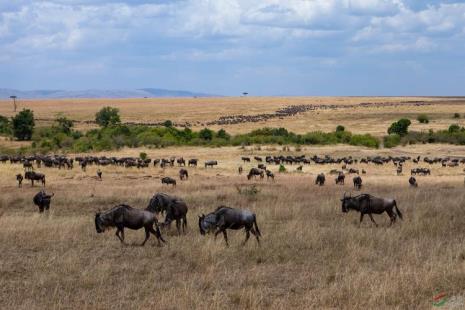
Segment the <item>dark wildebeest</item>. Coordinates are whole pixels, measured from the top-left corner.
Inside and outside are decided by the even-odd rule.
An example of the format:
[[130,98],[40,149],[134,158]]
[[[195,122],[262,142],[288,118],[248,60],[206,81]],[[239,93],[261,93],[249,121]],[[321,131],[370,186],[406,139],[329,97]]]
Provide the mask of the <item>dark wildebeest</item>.
[[302,172],[303,166],[301,165],[297,167],[296,170],[300,172]]
[[271,170],[266,170],[267,179],[272,178],[270,179],[274,180],[274,176],[273,172],[269,171]]
[[33,203],[39,207],[39,212],[41,213],[45,210],[49,210],[51,201],[51,197],[55,196],[54,195],[53,192],[51,195],[47,195],[45,191],[43,190],[42,190],[36,194],[33,198]]
[[185,159],[184,161],[183,157],[179,158],[177,160],[178,165],[181,166],[185,166]]
[[99,168],[97,171],[97,177],[100,179],[98,180],[102,180],[102,172]]
[[357,176],[353,178],[353,182],[354,186],[355,189],[360,190],[362,186],[362,178],[359,176]]
[[340,173],[335,179],[336,186],[337,185],[344,185],[345,181],[345,177],[344,173]]
[[184,177],[187,181],[188,177],[188,171],[185,169],[181,168],[179,171],[179,176],[180,180],[184,180]]
[[415,187],[419,186],[418,185],[415,177],[411,176],[408,181],[410,185],[410,186]]
[[323,186],[325,182],[325,177],[324,173],[321,173],[317,175],[315,182],[316,185]]
[[41,181],[43,186],[45,186],[45,175],[41,173],[39,173],[32,171],[27,171],[26,173],[25,171],[25,176],[24,178],[31,181],[31,186],[34,186],[34,181]]
[[209,166],[213,168],[213,166],[218,165],[218,162],[215,160],[208,160],[210,161],[206,161],[205,164],[205,168],[207,168]]
[[[97,233],[103,233],[107,227],[117,227],[116,235],[123,244],[124,242],[124,228],[136,230],[143,228],[145,229],[145,239],[140,246],[143,246],[149,238],[150,234],[151,233],[157,237],[158,245],[160,245],[160,241],[165,242],[161,235],[158,225],[158,221],[155,214],[146,210],[135,209],[127,205],[122,204],[102,213],[96,213],[95,218],[95,224]],[[156,229],[153,228],[155,224]]]
[[393,211],[393,207],[400,219],[402,219],[402,214],[398,208],[395,200],[386,198],[378,198],[368,194],[364,194],[354,197],[348,197],[344,194],[342,201],[342,212],[347,213],[350,209],[355,210],[361,213],[360,219],[360,223],[362,222],[365,214],[369,215],[372,222],[378,227],[371,214],[381,214],[386,211],[391,220],[390,225],[392,225],[396,220],[396,215]]
[[176,180],[170,177],[164,177],[161,179],[161,183],[164,184],[176,186]]
[[244,228],[246,232],[246,238],[242,244],[244,245],[248,240],[250,236],[250,232],[255,235],[258,244],[260,244],[259,238],[261,234],[256,221],[256,215],[250,211],[246,210],[235,209],[223,206],[219,206],[214,212],[204,215],[199,216],[199,225],[200,233],[204,235],[209,232],[215,232],[215,237],[222,232],[227,246],[229,246],[226,229],[231,229],[236,230]]
[[188,162],[188,166],[190,167],[191,166],[195,166],[196,168],[198,160],[196,159],[190,159]]
[[161,213],[165,212],[166,214],[164,224],[163,222],[162,227],[170,225],[173,220],[176,221],[176,225],[178,234],[181,234],[181,220],[182,222],[182,229],[184,234],[187,227],[187,216],[188,208],[186,203],[181,199],[175,196],[171,196],[163,193],[158,193],[152,197],[146,210],[155,213]]
[[26,171],[32,171],[33,169],[33,165],[30,161],[26,161],[24,162],[23,163],[23,167],[25,170]]
[[18,187],[21,188],[22,186],[23,176],[21,174],[17,174],[16,177],[17,182],[18,180]]
[[240,166],[238,168],[238,173],[241,175],[243,172],[243,168],[244,167]]
[[244,157],[240,158],[245,162],[243,163],[247,162],[250,162],[250,160],[251,162],[250,157]]
[[260,178],[262,178],[264,177],[264,173],[263,170],[256,168],[251,168],[247,176],[248,181],[249,180],[253,177],[260,176]]

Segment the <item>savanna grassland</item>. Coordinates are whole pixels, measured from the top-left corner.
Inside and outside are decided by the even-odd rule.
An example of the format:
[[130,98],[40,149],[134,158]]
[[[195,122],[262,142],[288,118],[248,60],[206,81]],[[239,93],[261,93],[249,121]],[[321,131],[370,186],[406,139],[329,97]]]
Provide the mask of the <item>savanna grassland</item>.
[[[390,227],[387,214],[373,216],[380,227],[375,227],[367,217],[359,227],[359,213],[342,214],[340,200],[344,193],[357,194],[352,185],[352,175],[347,177],[345,186],[336,186],[329,170],[340,169],[341,165],[305,165],[302,172],[296,172],[296,166],[286,165],[287,172],[279,174],[277,165],[267,166],[276,176],[276,181],[248,180],[236,171],[241,164],[246,172],[257,162],[243,164],[240,156],[292,155],[350,157],[358,158],[375,155],[438,156],[465,157],[465,147],[442,144],[420,144],[389,149],[371,149],[346,145],[290,147],[289,151],[275,145],[236,147],[181,147],[124,149],[83,155],[134,157],[145,151],[149,158],[199,158],[199,168],[189,168],[189,181],[181,181],[177,178],[179,167],[124,168],[88,166],[84,173],[77,165],[71,170],[43,167],[35,170],[45,174],[47,179],[46,191],[55,193],[50,212],[41,215],[31,201],[41,186],[32,187],[25,179],[22,189],[17,187],[15,175],[24,171],[21,164],[0,164],[0,309],[243,309],[335,308],[355,309],[426,309],[432,307],[433,296],[443,292],[452,301],[443,307],[463,308],[465,299],[465,191],[463,165],[454,168],[408,162],[404,166],[404,174],[397,177],[394,165],[353,164],[353,168],[364,169],[362,192],[396,199],[405,219]],[[338,124],[355,133],[370,133],[378,137],[385,135],[388,125],[403,116],[412,119],[411,130],[447,129],[451,124],[465,125],[465,106],[463,98],[381,97],[226,98],[158,99],[120,99],[18,100],[19,109],[28,108],[34,111],[37,126],[50,125],[59,113],[76,121],[75,125],[78,130],[93,128],[95,113],[105,105],[120,108],[122,122],[153,123],[170,120],[176,123],[189,123],[195,131],[224,116],[266,114],[293,105],[315,105],[319,108],[287,117],[272,118],[266,121],[207,126],[216,130],[223,128],[233,134],[265,127],[283,127],[298,133],[320,130],[333,131]],[[143,209],[157,191],[181,196],[189,206],[187,235],[177,236],[174,229],[163,232],[168,243],[160,248],[152,237],[144,247],[137,246],[144,238],[144,232],[126,230],[127,245],[122,245],[112,231],[96,234],[94,222],[95,213],[123,203]],[[245,236],[243,231],[229,232],[230,247],[225,246],[223,239],[199,235],[198,215],[210,212],[220,205],[249,209],[255,213],[263,236],[261,247],[251,238],[246,246],[240,246]],[[408,187],[409,170],[415,167],[431,167],[431,176],[417,177],[419,188]],[[15,149],[31,143],[1,138],[0,145]],[[10,101],[0,101],[0,115],[13,116]],[[164,176],[176,177],[177,187],[161,186],[160,178]],[[321,172],[328,176],[324,187],[314,185],[315,176]],[[204,160],[217,160],[220,164],[211,170],[203,167]],[[429,115],[429,124],[421,124],[414,119],[422,113]],[[103,173],[103,181],[97,180],[96,172],[99,167]],[[71,157],[83,154],[66,154]]]
[[[15,182],[15,174],[22,171],[22,165],[0,164],[0,304],[2,309],[233,309],[346,308],[382,309],[386,308],[423,309],[432,307],[432,297],[441,291],[450,296],[463,296],[465,289],[465,200],[463,167],[445,168],[438,164],[432,166],[432,176],[417,177],[419,188],[408,188],[409,169],[418,166],[410,162],[404,166],[405,175],[396,176],[394,164],[379,166],[360,164],[353,166],[365,170],[363,192],[396,199],[405,219],[390,227],[387,215],[375,215],[378,229],[366,218],[359,228],[359,213],[342,214],[340,199],[345,192],[354,192],[349,176],[345,186],[336,186],[328,173],[331,169],[341,169],[339,165],[306,165],[301,173],[295,171],[297,166],[287,165],[287,173],[278,173],[278,166],[268,166],[276,175],[276,182],[263,180],[247,181],[245,175],[238,175],[237,167],[242,164],[246,171],[256,163],[243,164],[239,158],[244,155],[254,156],[300,154],[362,157],[376,154],[457,156],[465,154],[465,147],[424,145],[383,150],[376,150],[348,146],[316,147],[285,151],[276,146],[207,148],[183,147],[160,149],[125,149],[118,152],[94,155],[136,156],[145,150],[150,158],[182,156],[201,160],[216,159],[220,164],[214,169],[189,168],[189,181],[179,181],[175,188],[160,185],[160,176],[176,177],[179,168],[147,168],[99,167],[103,172],[103,181],[96,179],[97,166],[88,166],[86,173],[76,166],[72,171],[47,168],[36,169],[47,175],[46,191],[55,193],[49,214],[39,214],[31,199],[40,188],[27,182],[19,189]],[[145,247],[137,246],[143,239],[143,231],[126,231],[127,245],[122,245],[112,231],[97,235],[93,221],[95,212],[122,203],[144,209],[153,194],[160,191],[177,195],[185,199],[189,206],[187,235],[177,236],[174,229],[163,232],[169,244],[159,248],[154,238],[149,239]],[[263,238],[260,248],[252,237],[246,246],[241,246],[244,236],[243,231],[229,233],[231,247],[226,247],[222,238],[199,235],[197,215],[211,211],[220,205],[249,209],[255,212]],[[327,173],[327,184],[321,188],[313,184],[315,175],[320,172]],[[259,190],[251,194],[252,184]]]

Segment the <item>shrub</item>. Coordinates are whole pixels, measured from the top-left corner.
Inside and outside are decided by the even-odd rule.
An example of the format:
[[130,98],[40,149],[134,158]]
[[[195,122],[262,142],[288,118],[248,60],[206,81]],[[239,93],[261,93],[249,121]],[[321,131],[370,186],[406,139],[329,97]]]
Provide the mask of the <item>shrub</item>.
[[379,140],[369,134],[366,134],[362,135],[353,135],[350,140],[349,144],[351,145],[360,146],[364,146],[372,148],[378,148],[379,146]]
[[147,159],[147,153],[143,152],[139,152],[141,153],[139,155],[140,159],[145,160]]
[[460,126],[456,124],[453,124],[449,126],[448,131],[449,133],[453,133],[461,131],[460,130]]
[[336,128],[336,132],[341,132],[345,131],[345,127],[341,125],[338,125]]
[[453,118],[460,118],[460,114],[458,113],[454,113]]
[[280,164],[279,168],[279,172],[282,173],[286,172],[286,169],[284,165],[282,164]]
[[12,132],[11,124],[10,120],[6,117],[0,115],[0,134],[10,135]]
[[408,119],[403,118],[396,122],[392,123],[390,127],[388,129],[388,134],[397,134],[402,137],[408,133],[408,128],[412,122]]
[[173,127],[173,122],[170,120],[166,120],[163,124],[163,126],[168,127],[168,128]]
[[32,136],[35,124],[33,112],[28,109],[24,109],[16,115],[12,120],[12,124],[13,134],[18,140],[30,140]]
[[231,136],[223,129],[220,129],[217,133],[217,137],[221,139],[229,140]]
[[384,143],[384,147],[389,148],[395,147],[395,146],[399,145],[401,141],[401,137],[397,134],[391,134],[389,135],[384,137],[383,141]]
[[55,121],[56,123],[56,128],[66,134],[70,134],[73,126],[74,126],[74,122],[64,116],[58,116]]
[[113,126],[121,123],[121,122],[119,114],[119,109],[110,107],[105,107],[100,110],[100,111],[96,113],[95,118],[96,122],[99,126],[104,127]]
[[207,128],[205,128],[199,131],[199,137],[204,140],[212,140],[213,138],[213,131]]
[[427,115],[425,114],[420,114],[420,116],[419,114],[417,118],[418,122],[419,122],[423,124],[425,124],[429,123],[429,119]]

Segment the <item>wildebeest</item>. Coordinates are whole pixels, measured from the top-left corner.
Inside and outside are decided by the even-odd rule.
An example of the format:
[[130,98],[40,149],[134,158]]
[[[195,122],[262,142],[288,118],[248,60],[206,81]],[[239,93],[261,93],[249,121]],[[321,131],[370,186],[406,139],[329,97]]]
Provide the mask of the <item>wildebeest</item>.
[[45,186],[45,175],[41,173],[39,173],[32,171],[27,171],[25,172],[25,176],[24,178],[31,181],[31,186],[34,186],[34,181],[41,181],[43,186]]
[[410,186],[415,187],[419,186],[418,185],[418,184],[415,177],[411,176],[408,181],[410,185]]
[[267,179],[272,178],[270,179],[274,180],[274,176],[273,172],[269,171],[271,170],[266,170]]
[[23,167],[25,170],[26,171],[31,171],[33,170],[33,166],[32,163],[26,160],[26,161],[23,162]]
[[185,166],[185,161],[182,156],[181,158],[179,158],[176,160],[179,166]]
[[344,185],[345,181],[345,177],[344,173],[340,173],[335,179],[336,186],[337,185]]
[[[342,212],[347,213],[352,209],[357,211],[361,213],[360,218],[360,223],[362,222],[365,214],[368,214],[372,222],[378,227],[377,223],[373,220],[372,214],[381,214],[385,211],[391,219],[390,226],[396,221],[396,214],[402,219],[402,214],[398,208],[395,200],[386,198],[380,198],[367,194],[362,194],[355,197],[346,197],[346,193],[341,201],[342,201]],[[392,212],[395,207],[396,213]]]
[[97,171],[97,176],[99,180],[102,180],[102,172],[99,168]]
[[180,180],[184,180],[184,177],[187,181],[188,177],[188,171],[185,169],[181,168],[179,171],[179,176]]
[[241,159],[245,162],[243,163],[247,162],[250,162],[250,160],[251,162],[250,157],[241,157]]
[[255,236],[258,244],[260,244],[259,238],[261,234],[256,221],[256,215],[250,211],[230,208],[231,207],[219,206],[214,212],[204,215],[199,216],[199,229],[201,234],[204,235],[209,232],[215,232],[215,238],[219,233],[223,233],[224,239],[227,245],[229,245],[226,230],[231,229],[236,230],[244,228],[246,233],[246,238],[242,244],[244,245],[248,240],[250,236],[250,232]]
[[145,238],[141,245],[142,247],[149,238],[150,234],[151,233],[157,237],[158,245],[161,245],[160,241],[165,242],[162,236],[158,225],[158,221],[155,214],[147,210],[136,209],[124,204],[122,204],[102,213],[98,212],[95,216],[95,224],[97,233],[103,233],[107,227],[117,227],[116,235],[123,244],[124,242],[124,228],[136,230],[143,228],[145,229]]
[[263,170],[256,168],[251,168],[247,176],[248,181],[249,180],[253,177],[260,176],[260,178],[262,178],[264,177],[264,173]]
[[165,220],[162,226],[169,226],[172,221],[176,221],[176,225],[178,233],[181,234],[181,220],[182,222],[182,229],[184,233],[187,226],[187,216],[188,208],[186,203],[180,198],[163,193],[158,193],[152,197],[146,210],[156,213],[166,213]]
[[39,207],[39,212],[41,213],[45,210],[49,210],[51,201],[51,197],[55,196],[54,195],[53,192],[51,195],[47,195],[45,191],[43,190],[42,190],[36,194],[33,198],[33,203]]
[[324,173],[321,173],[317,175],[315,182],[316,185],[323,186],[325,182],[325,177]]
[[188,162],[188,166],[190,167],[191,166],[195,166],[196,168],[198,160],[196,159],[190,159]]
[[243,168],[244,167],[240,166],[238,168],[238,173],[241,175],[243,172]]
[[22,186],[23,177],[22,174],[18,174],[16,175],[16,179],[18,182],[18,187],[21,188]]
[[360,190],[362,186],[362,178],[359,176],[357,176],[353,178],[353,182],[354,186],[355,189]]
[[164,184],[176,186],[176,180],[170,177],[164,177],[161,179],[161,183]]
[[209,166],[213,168],[213,166],[218,165],[218,162],[215,160],[208,160],[210,161],[206,161],[205,164],[205,168],[207,168]]

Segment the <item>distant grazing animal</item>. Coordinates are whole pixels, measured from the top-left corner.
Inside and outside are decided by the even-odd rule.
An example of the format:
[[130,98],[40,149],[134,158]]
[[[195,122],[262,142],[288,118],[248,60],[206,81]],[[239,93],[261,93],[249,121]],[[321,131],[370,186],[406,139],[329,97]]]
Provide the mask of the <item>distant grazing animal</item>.
[[158,225],[158,221],[155,214],[146,210],[135,209],[127,205],[122,204],[102,213],[98,212],[95,216],[95,224],[97,233],[102,233],[109,227],[117,227],[116,235],[123,244],[124,242],[124,228],[136,230],[143,228],[145,229],[145,239],[140,246],[143,246],[149,238],[151,233],[157,237],[158,245],[161,245],[160,241],[165,242],[162,236]]
[[401,175],[402,173],[402,169],[403,171],[401,164],[399,167],[398,165],[397,171],[396,169],[397,175]]
[[258,166],[257,166],[259,169],[266,170],[266,166],[263,164],[258,164]]
[[219,206],[214,212],[204,215],[199,216],[199,229],[201,234],[204,235],[209,232],[215,232],[215,237],[222,232],[227,246],[229,246],[226,229],[231,229],[236,230],[244,228],[247,236],[242,244],[245,245],[250,236],[250,232],[255,236],[258,244],[260,244],[259,238],[261,234],[256,221],[256,215],[250,211],[246,210],[235,209],[223,206]]
[[317,175],[315,182],[316,185],[323,186],[325,182],[325,177],[324,173],[321,173]]
[[181,168],[179,171],[179,176],[180,180],[188,179],[188,171],[185,169]]
[[251,161],[250,157],[243,157],[241,159],[245,162],[243,163],[247,162],[250,162]]
[[17,174],[16,177],[17,182],[18,180],[18,187],[21,188],[22,186],[23,176],[21,174]]
[[170,177],[164,177],[161,179],[161,183],[164,184],[176,186],[176,180]]
[[206,161],[205,164],[205,168],[207,168],[209,166],[213,168],[213,166],[218,165],[218,162],[215,160],[209,160],[211,161]]
[[359,170],[354,168],[350,168],[348,172],[350,174],[359,174]]
[[362,170],[362,174],[366,174],[366,172],[363,168]]
[[262,178],[264,177],[264,173],[263,170],[256,168],[251,168],[247,176],[248,181],[249,180],[253,177],[260,176],[260,178]]
[[45,210],[49,210],[51,201],[51,198],[55,195],[52,193],[51,195],[47,195],[45,191],[43,190],[42,190],[36,194],[33,198],[33,203],[39,207],[39,212],[41,213]]
[[87,161],[82,161],[80,164],[82,170],[85,171],[86,171]]
[[270,179],[274,180],[274,176],[273,172],[269,171],[271,170],[266,170],[267,179],[272,178]]
[[355,189],[360,190],[362,186],[362,178],[359,176],[357,176],[353,178],[353,182],[354,186]]
[[98,180],[102,180],[102,172],[99,168],[97,171],[97,177],[100,179]]
[[23,168],[27,171],[32,171],[33,169],[33,164],[31,162],[27,161],[26,160],[23,164]]
[[177,160],[178,165],[181,166],[185,166],[185,159],[184,161],[183,157],[179,158]]
[[[342,205],[342,212],[347,213],[352,209],[357,211],[361,213],[360,219],[360,223],[362,222],[365,214],[369,215],[372,222],[378,227],[377,223],[373,220],[372,214],[381,214],[385,211],[391,219],[390,226],[396,221],[396,213],[402,220],[402,214],[398,208],[395,200],[386,198],[378,198],[368,194],[364,194],[354,197],[346,197],[345,193],[343,199],[341,199]],[[394,213],[393,208],[397,212]]]
[[146,209],[147,210],[154,213],[161,213],[165,212],[166,214],[164,223],[162,223],[162,227],[170,225],[173,220],[176,221],[176,225],[178,234],[181,234],[181,220],[183,233],[187,227],[187,216],[188,208],[186,203],[180,198],[163,193],[158,193],[152,197]]
[[188,162],[188,166],[190,167],[191,166],[195,166],[196,168],[198,161],[197,159],[190,159]]
[[410,186],[415,187],[419,186],[418,185],[418,184],[415,177],[411,176],[408,181],[410,185]]
[[243,168],[244,167],[240,166],[238,168],[238,173],[241,175],[243,172]]
[[336,185],[344,185],[345,180],[345,176],[344,173],[340,173],[336,178],[335,181]]
[[303,167],[302,165],[299,166],[295,169],[300,172],[302,171]]
[[262,158],[258,156],[255,156],[254,159],[259,162],[262,162]]
[[25,172],[25,176],[24,178],[31,181],[31,186],[34,186],[34,181],[41,181],[43,186],[45,186],[45,175],[41,173],[39,173],[32,171],[27,171]]

